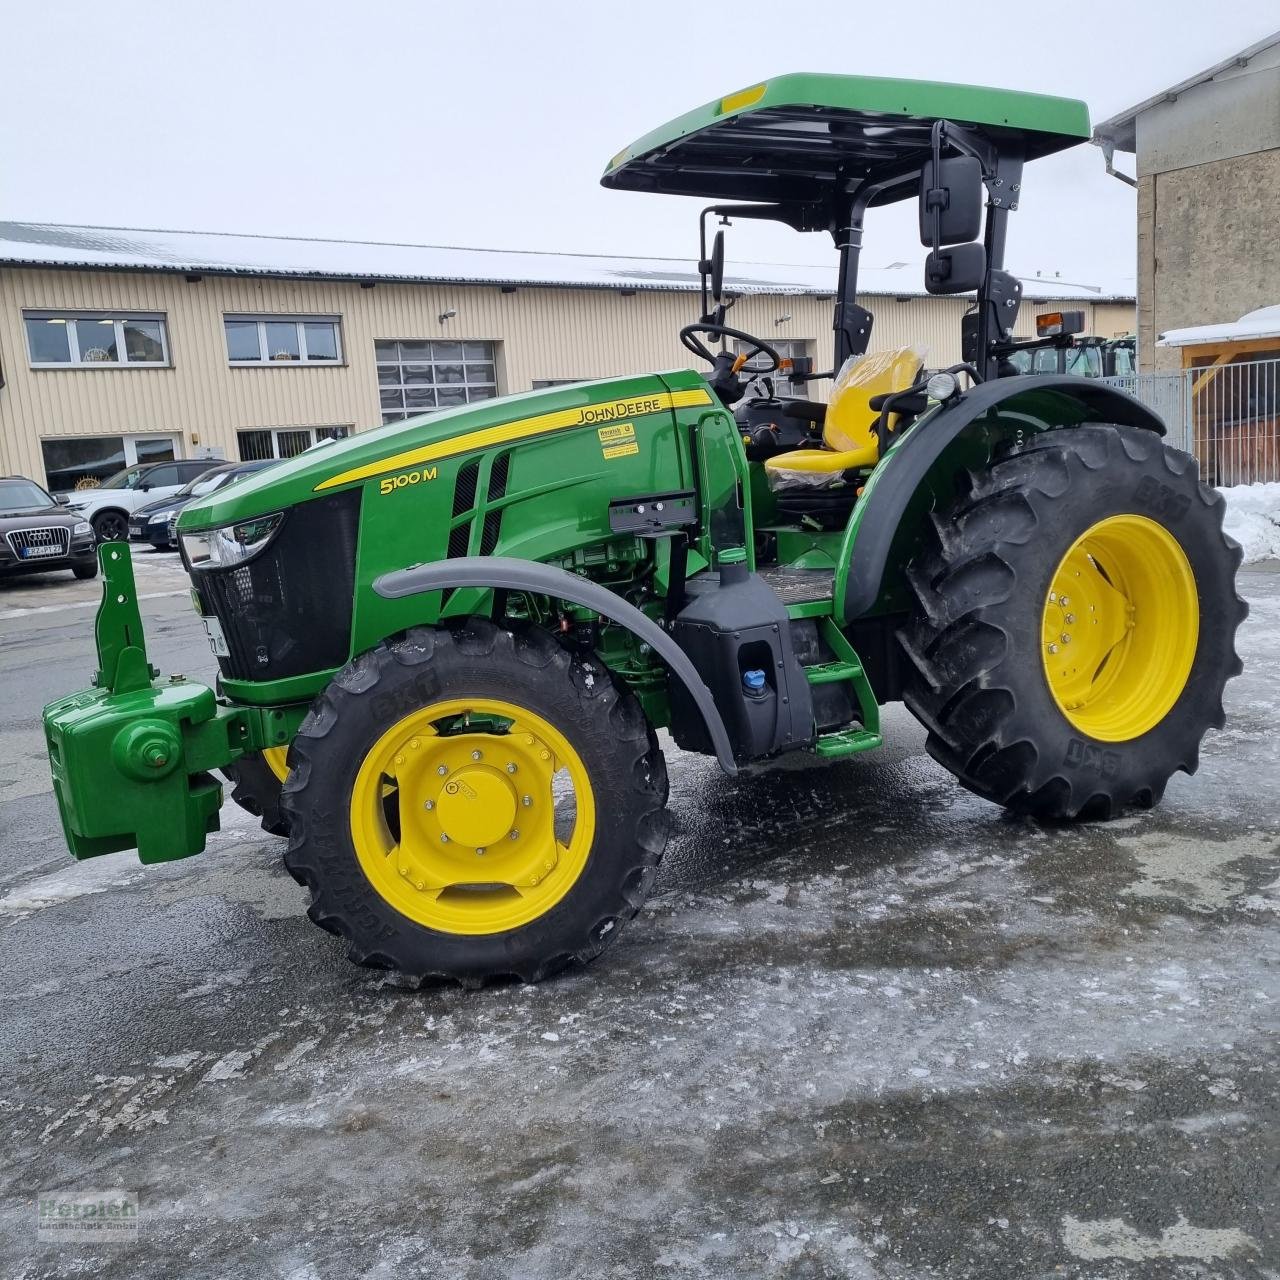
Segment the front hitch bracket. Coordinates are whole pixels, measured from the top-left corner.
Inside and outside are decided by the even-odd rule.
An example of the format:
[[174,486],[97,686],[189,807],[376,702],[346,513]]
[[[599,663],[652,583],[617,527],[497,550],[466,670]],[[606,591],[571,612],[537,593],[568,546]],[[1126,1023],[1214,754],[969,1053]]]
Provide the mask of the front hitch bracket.
[[211,687],[176,674],[163,681],[148,659],[128,545],[109,541],[98,549],[104,589],[95,624],[98,664],[91,688],[60,699],[44,707],[44,725],[55,793],[68,846],[78,860],[136,847],[144,864],[173,860],[203,851],[208,834],[218,829],[223,787],[211,773],[248,753],[289,742],[306,712],[306,706],[250,707],[220,703]]

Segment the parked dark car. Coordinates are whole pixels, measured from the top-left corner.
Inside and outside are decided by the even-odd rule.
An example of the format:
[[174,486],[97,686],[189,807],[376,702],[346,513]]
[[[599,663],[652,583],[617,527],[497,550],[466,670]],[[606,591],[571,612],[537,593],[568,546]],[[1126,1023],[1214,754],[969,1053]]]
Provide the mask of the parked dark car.
[[70,569],[78,579],[92,579],[97,573],[94,532],[88,520],[58,502],[40,486],[25,476],[0,477],[0,575]]
[[172,530],[179,512],[191,499],[204,496],[241,477],[274,465],[275,459],[225,463],[212,466],[190,481],[182,489],[140,507],[129,516],[128,537],[129,542],[148,542],[157,550],[166,550],[175,545]]

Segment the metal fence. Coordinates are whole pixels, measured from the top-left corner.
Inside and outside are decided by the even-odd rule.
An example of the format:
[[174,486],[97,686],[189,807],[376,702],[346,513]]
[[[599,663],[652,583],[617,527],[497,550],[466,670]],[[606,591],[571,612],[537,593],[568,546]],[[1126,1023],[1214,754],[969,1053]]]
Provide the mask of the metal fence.
[[1164,373],[1115,376],[1105,380],[1128,391],[1155,410],[1166,421],[1169,442],[1197,456],[1204,482],[1223,486],[1280,480],[1280,359],[1244,360]]

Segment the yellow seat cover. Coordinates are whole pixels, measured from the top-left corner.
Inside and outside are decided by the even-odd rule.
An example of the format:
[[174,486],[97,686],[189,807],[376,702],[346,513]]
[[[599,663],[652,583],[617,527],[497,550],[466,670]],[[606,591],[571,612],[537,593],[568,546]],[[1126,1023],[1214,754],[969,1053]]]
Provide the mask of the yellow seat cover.
[[[871,398],[911,387],[924,362],[925,350],[911,346],[848,359],[838,373],[825,417],[822,449],[800,449],[777,455],[764,463],[770,485],[774,488],[828,483],[846,470],[875,466],[880,453],[874,428],[880,414],[870,408]],[[896,425],[897,415],[889,415],[890,430]]]

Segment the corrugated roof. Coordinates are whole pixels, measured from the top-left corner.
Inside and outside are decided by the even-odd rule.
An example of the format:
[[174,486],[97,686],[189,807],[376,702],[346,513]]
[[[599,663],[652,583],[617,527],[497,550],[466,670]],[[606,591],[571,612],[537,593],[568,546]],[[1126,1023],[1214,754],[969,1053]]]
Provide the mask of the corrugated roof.
[[[0,265],[69,268],[502,286],[598,288],[689,292],[699,287],[693,260],[590,255],[413,244],[0,221]],[[834,259],[831,267],[748,262],[732,265],[726,273],[726,287],[736,293],[833,295],[836,283]],[[885,268],[863,267],[859,275],[860,293],[899,296],[924,296],[921,268],[900,263]],[[1135,294],[1131,280],[1119,288],[1098,288],[1026,276],[1024,296],[1043,299],[1132,300]]]
[[1105,142],[1124,152],[1133,152],[1135,148],[1135,124],[1137,117],[1154,107],[1173,100],[1190,89],[1214,79],[1225,72],[1248,64],[1254,57],[1280,43],[1280,30],[1249,46],[1238,53],[1213,65],[1130,108],[1102,122],[1095,127],[1093,137],[1095,142]]

